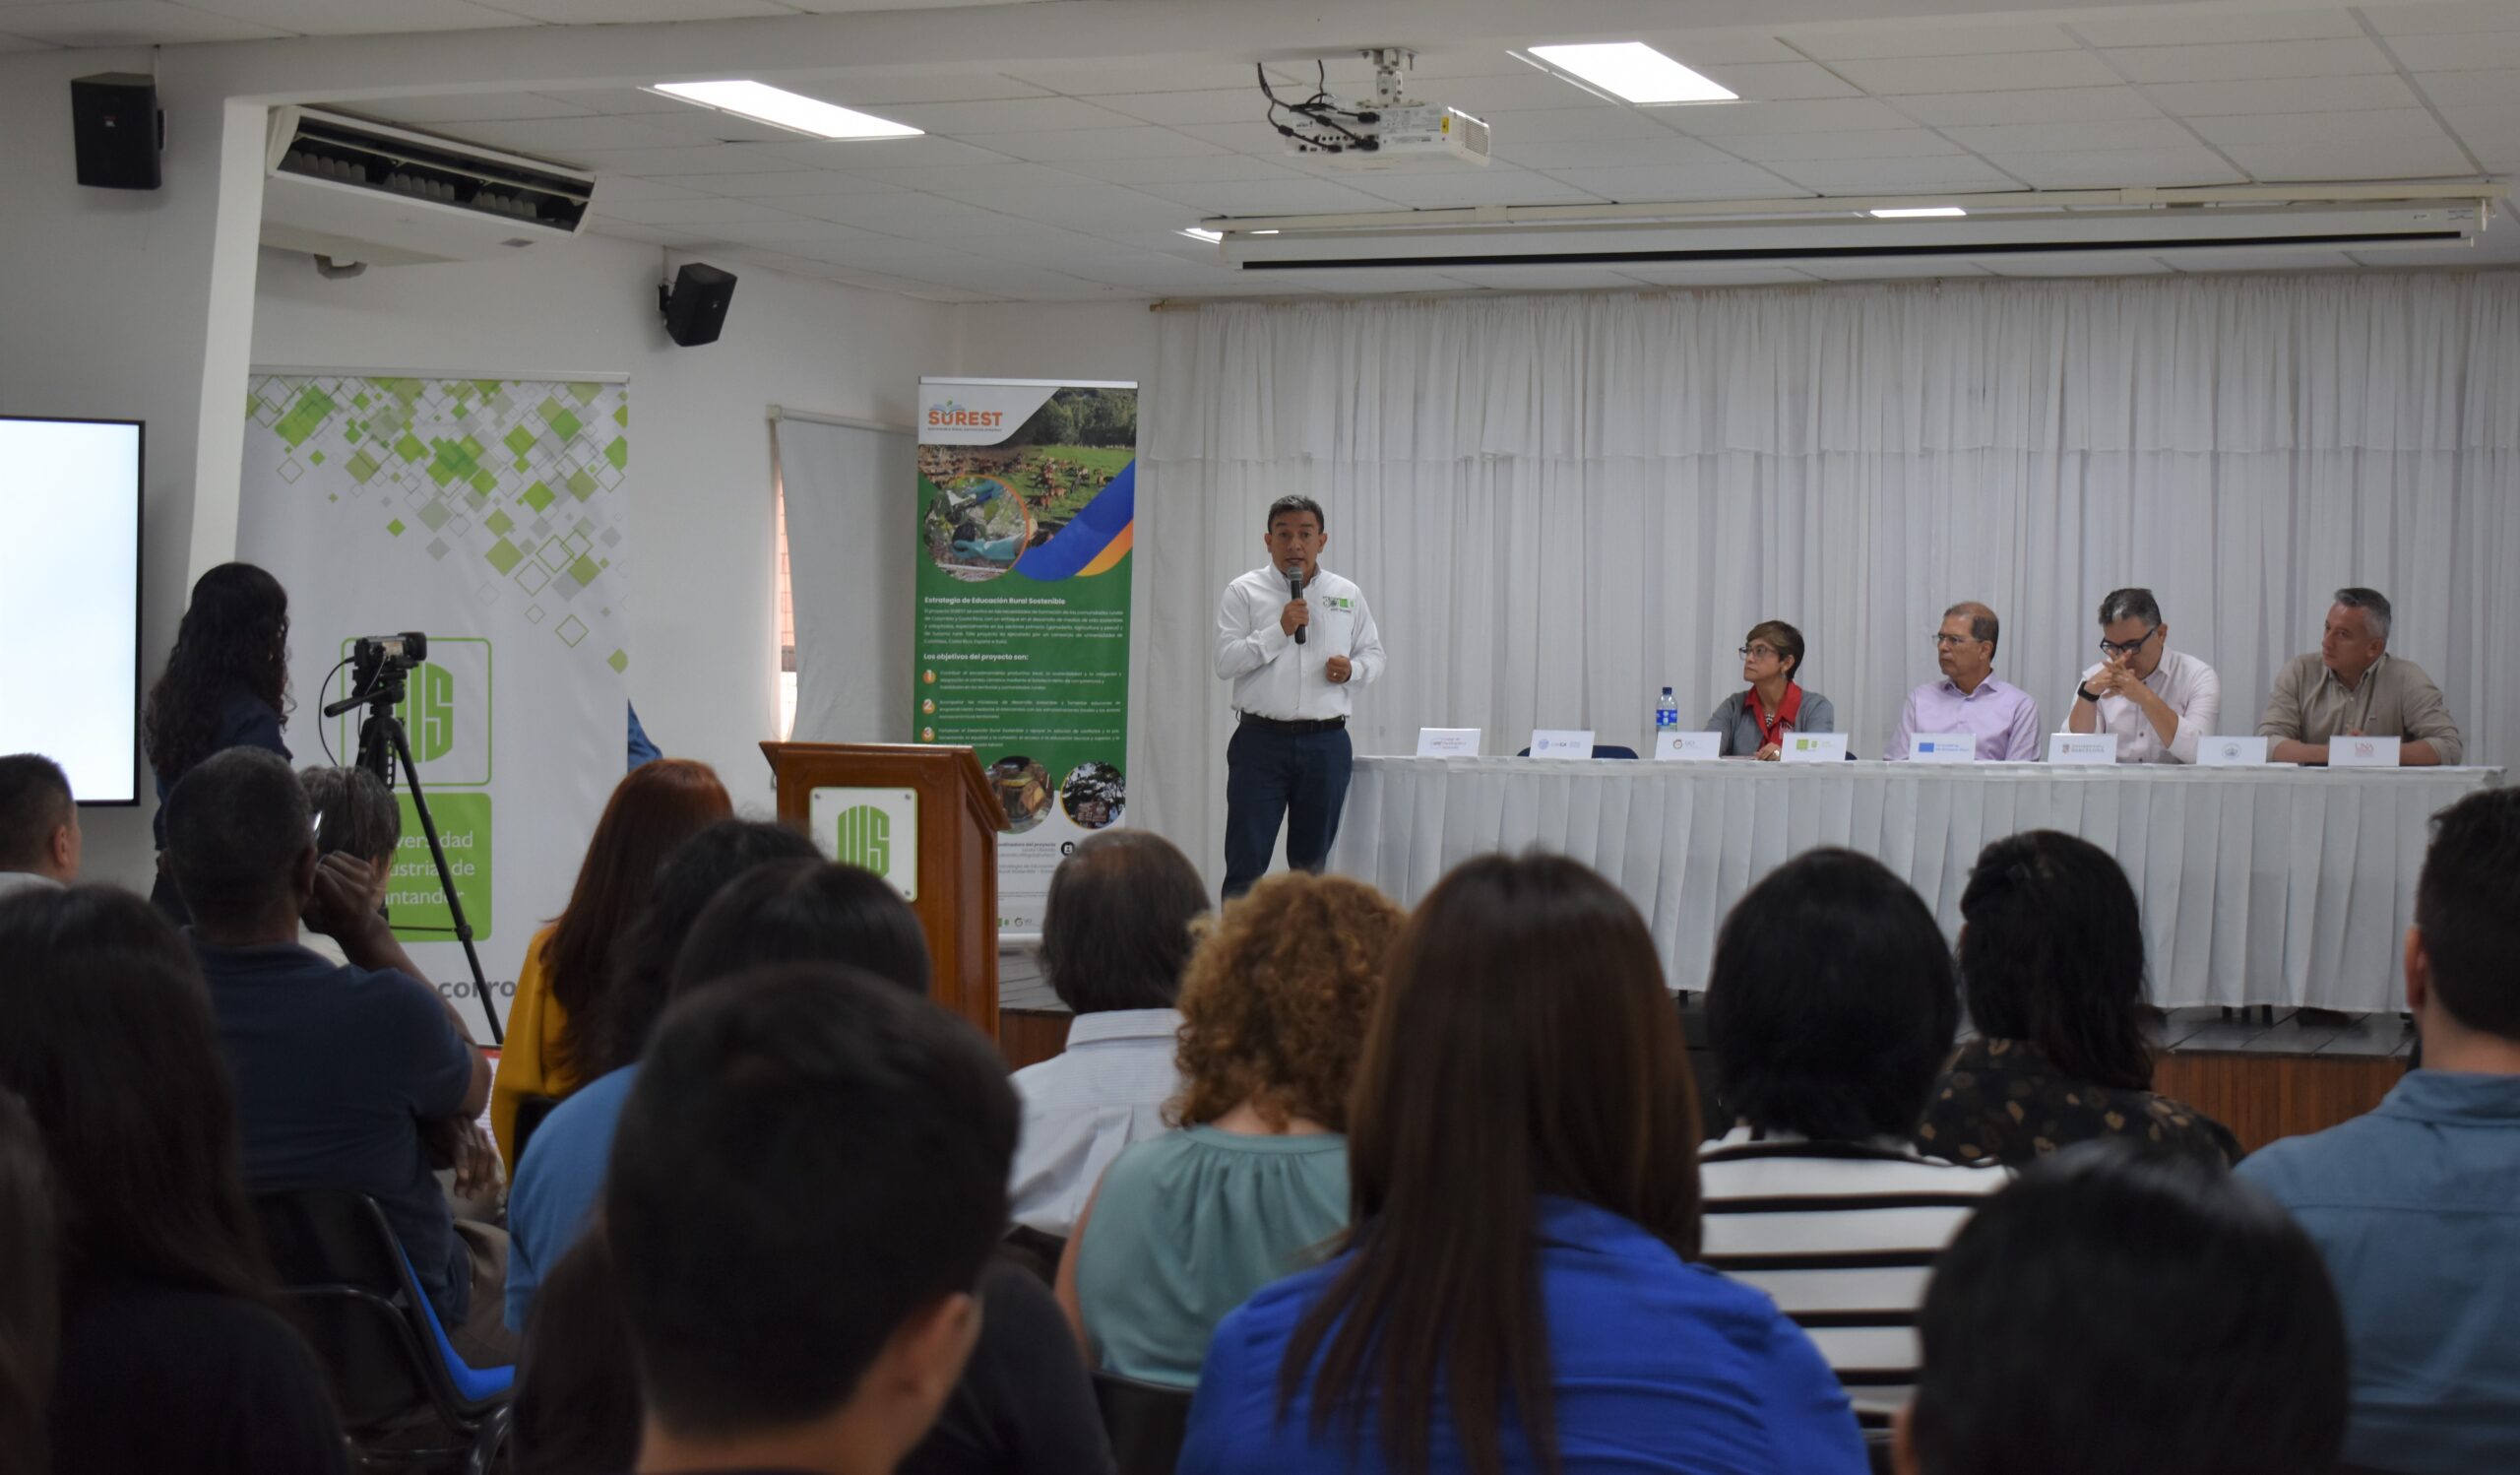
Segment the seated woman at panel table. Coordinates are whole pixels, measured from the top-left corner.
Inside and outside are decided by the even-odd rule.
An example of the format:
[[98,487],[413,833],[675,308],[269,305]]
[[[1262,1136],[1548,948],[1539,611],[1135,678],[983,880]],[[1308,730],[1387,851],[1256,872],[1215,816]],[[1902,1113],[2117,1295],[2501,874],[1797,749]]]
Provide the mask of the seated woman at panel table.
[[2239,1160],[2243,1151],[2229,1128],[2180,1102],[2152,1092],[2154,1058],[2142,1029],[2146,962],[2139,905],[2122,869],[2107,852],[2075,836],[2045,829],[2006,837],[1982,850],[1964,893],[1958,955],[1968,1012],[1979,1036],[1962,1047],[1938,1078],[1916,1136],[1925,1154],[1970,1164],[1993,1161],[2017,1168],[2081,1140],[2119,1136],[2220,1167]]
[[1805,649],[1803,638],[1796,626],[1770,619],[1753,626],[1739,651],[1743,658],[1742,678],[1751,684],[1724,700],[1709,717],[1706,728],[1722,735],[1721,756],[1749,756],[1772,761],[1781,757],[1783,738],[1789,733],[1834,733],[1834,714],[1827,697],[1805,690],[1794,679],[1802,665]]

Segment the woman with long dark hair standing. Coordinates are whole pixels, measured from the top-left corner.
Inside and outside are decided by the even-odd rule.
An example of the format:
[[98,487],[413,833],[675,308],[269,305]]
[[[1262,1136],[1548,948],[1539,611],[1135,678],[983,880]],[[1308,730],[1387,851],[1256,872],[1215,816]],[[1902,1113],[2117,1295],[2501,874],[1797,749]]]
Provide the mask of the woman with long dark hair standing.
[[334,1475],[346,1469],[346,1449],[315,1356],[268,1304],[272,1282],[246,1197],[235,1100],[198,962],[180,933],[139,898],[109,886],[21,892],[0,907],[0,1087],[23,1097],[46,1145],[59,1217],[60,1342],[48,1411],[53,1469],[84,1472],[190,1471],[208,1475]]
[[1701,1222],[1696,1100],[1678,1020],[1650,932],[1632,905],[1604,878],[1565,857],[1477,858],[1446,876],[1414,913],[1395,943],[1350,1102],[1349,1160],[1355,1224],[1337,1259],[1265,1288],[1221,1323],[1210,1345],[1178,1468],[1187,1475],[1228,1472],[1649,1472],[1701,1475],[1861,1475],[1868,1463],[1849,1401],[1811,1341],[1762,1294],[1694,1263]]
[[[203,758],[231,746],[256,746],[289,757],[282,733],[288,710],[287,636],[289,627],[286,593],[270,573],[250,563],[230,562],[212,568],[196,582],[164,668],[148,694],[144,723],[145,743],[161,808],[153,826],[161,861],[164,842],[162,802],[174,784]],[[161,863],[150,899],[179,924],[190,918]]]

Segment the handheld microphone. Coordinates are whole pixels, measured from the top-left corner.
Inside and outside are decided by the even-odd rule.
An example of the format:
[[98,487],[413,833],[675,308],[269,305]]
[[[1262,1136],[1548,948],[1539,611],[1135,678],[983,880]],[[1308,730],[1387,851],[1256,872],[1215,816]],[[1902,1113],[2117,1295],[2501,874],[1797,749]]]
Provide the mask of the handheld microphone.
[[[1303,570],[1299,566],[1289,571],[1288,576],[1292,599],[1299,601],[1303,598],[1304,580]],[[1293,633],[1294,642],[1300,646],[1306,643],[1307,626],[1298,625]]]

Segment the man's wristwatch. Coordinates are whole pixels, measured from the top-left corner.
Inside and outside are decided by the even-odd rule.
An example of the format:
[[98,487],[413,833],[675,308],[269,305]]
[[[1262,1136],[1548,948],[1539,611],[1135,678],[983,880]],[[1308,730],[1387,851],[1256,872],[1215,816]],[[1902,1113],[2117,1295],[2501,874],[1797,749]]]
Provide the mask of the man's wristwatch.
[[2078,685],[2077,693],[2081,700],[2095,704],[2102,699],[2102,694],[2094,692],[2087,687]]

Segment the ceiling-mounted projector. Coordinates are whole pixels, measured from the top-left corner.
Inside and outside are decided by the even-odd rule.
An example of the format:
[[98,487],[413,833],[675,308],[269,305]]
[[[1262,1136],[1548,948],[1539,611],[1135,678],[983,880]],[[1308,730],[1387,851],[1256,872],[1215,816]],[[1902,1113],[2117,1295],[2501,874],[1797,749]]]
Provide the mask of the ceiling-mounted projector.
[[1325,82],[1309,98],[1284,101],[1269,85],[1265,68],[1257,69],[1262,92],[1268,99],[1268,120],[1284,137],[1289,155],[1316,159],[1333,168],[1381,169],[1450,163],[1483,166],[1490,161],[1489,129],[1483,121],[1459,109],[1410,96],[1401,76],[1413,54],[1398,48],[1378,48],[1364,53],[1375,66],[1376,88],[1373,99],[1349,101],[1330,96]]

